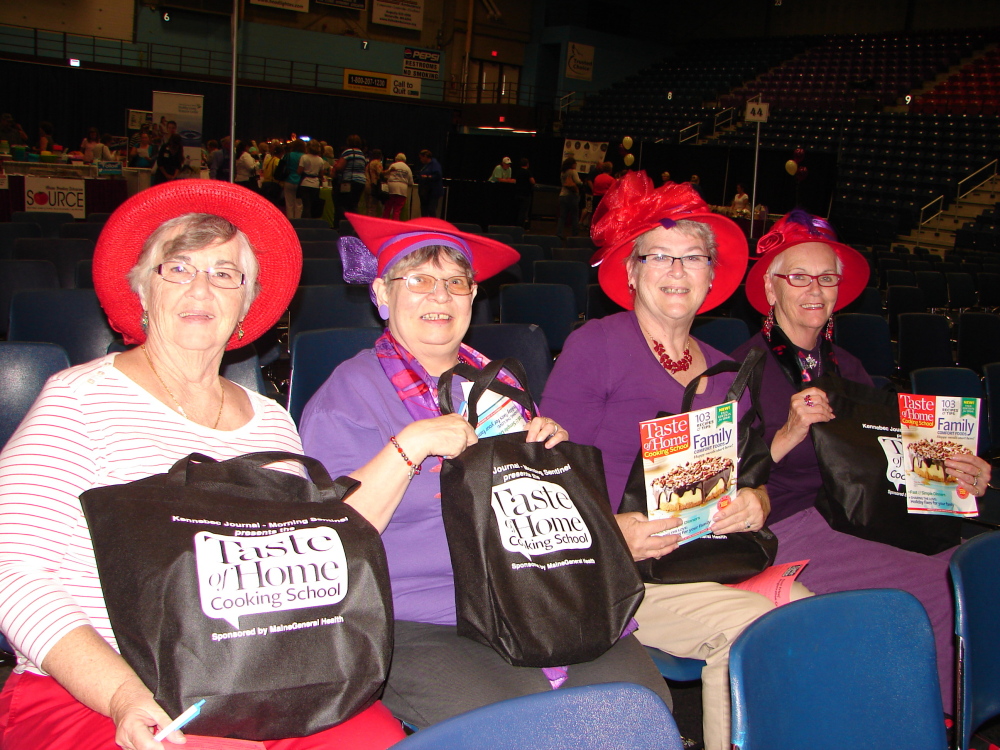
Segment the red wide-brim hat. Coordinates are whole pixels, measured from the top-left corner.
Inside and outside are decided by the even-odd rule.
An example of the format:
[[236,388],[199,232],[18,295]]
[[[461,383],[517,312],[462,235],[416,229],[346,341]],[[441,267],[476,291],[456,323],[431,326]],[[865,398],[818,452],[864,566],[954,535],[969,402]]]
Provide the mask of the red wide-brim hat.
[[605,293],[620,306],[630,310],[634,308],[634,301],[628,287],[626,260],[632,252],[635,240],[641,235],[666,223],[687,220],[704,223],[714,232],[717,246],[717,259],[713,266],[713,277],[711,289],[698,310],[699,314],[717,307],[732,295],[742,281],[748,261],[748,245],[744,232],[731,220],[713,212],[689,184],[667,183],[656,189],[644,171],[628,173],[606,192],[592,221],[591,236],[599,248],[591,261],[593,265],[599,264],[598,280]]
[[377,260],[377,277],[381,277],[387,268],[416,248],[435,244],[436,239],[447,246],[457,246],[469,260],[473,268],[475,281],[480,282],[493,276],[517,262],[520,256],[518,252],[504,243],[479,235],[463,232],[447,221],[431,217],[414,219],[404,222],[348,213],[346,216],[362,242]]
[[827,245],[835,252],[842,264],[842,280],[838,287],[838,296],[833,311],[838,311],[855,300],[863,291],[869,280],[870,268],[865,258],[852,247],[837,241],[835,232],[825,220],[811,215],[799,208],[781,218],[757,243],[758,253],[762,253],[747,275],[745,290],[747,299],[757,311],[767,315],[770,308],[765,292],[764,277],[776,257],[786,250],[797,245],[807,243],[821,243]]
[[247,236],[259,264],[259,291],[242,323],[244,335],[240,340],[234,332],[227,345],[227,350],[244,346],[258,338],[275,324],[285,312],[298,286],[302,264],[301,246],[294,230],[283,213],[260,195],[243,187],[216,180],[184,179],[166,183],[141,191],[122,204],[107,221],[97,243],[93,264],[93,277],[95,290],[114,330],[122,333],[126,344],[142,344],[147,337],[141,323],[143,311],[138,295],[131,289],[127,276],[136,263],[149,236],[166,221],[187,214],[211,214],[227,220]]

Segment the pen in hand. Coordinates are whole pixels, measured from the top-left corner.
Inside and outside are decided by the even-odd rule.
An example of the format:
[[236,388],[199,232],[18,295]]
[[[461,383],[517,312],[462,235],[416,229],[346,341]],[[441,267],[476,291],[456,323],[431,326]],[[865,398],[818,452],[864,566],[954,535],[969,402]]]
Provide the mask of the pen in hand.
[[186,710],[184,712],[154,735],[154,740],[161,742],[171,733],[182,728],[199,715],[202,707],[206,701],[201,699]]

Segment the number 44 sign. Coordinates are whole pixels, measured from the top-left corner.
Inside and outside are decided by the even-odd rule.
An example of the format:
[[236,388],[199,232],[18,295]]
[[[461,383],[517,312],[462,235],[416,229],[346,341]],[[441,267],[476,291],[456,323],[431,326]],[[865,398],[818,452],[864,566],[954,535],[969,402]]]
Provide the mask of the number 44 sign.
[[767,122],[769,114],[769,103],[755,102],[746,102],[745,121],[750,122]]

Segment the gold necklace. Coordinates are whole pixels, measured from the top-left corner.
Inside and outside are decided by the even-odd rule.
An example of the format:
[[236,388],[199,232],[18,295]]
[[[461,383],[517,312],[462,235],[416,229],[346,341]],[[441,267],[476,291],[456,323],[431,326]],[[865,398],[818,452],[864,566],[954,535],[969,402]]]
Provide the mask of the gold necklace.
[[[151,370],[158,381],[175,404],[179,413],[187,419],[193,421],[186,413],[183,407],[166,384],[158,373],[144,344],[143,343],[140,347],[143,352]],[[212,428],[216,430],[220,421],[225,401],[225,388],[220,374],[220,386],[222,393],[219,410]]]

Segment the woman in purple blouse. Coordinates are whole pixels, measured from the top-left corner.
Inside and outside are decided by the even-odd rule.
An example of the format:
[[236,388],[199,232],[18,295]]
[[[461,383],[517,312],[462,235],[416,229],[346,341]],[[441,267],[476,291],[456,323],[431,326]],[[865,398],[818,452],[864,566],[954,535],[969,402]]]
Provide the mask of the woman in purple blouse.
[[[348,501],[381,531],[389,566],[395,617],[393,658],[382,701],[396,716],[421,728],[463,712],[504,699],[545,691],[557,684],[569,686],[621,681],[644,684],[669,701],[669,692],[642,646],[630,634],[593,662],[572,665],[554,682],[540,669],[513,667],[489,647],[457,635],[454,576],[441,513],[441,457],[456,456],[478,439],[469,423],[456,413],[442,416],[438,404],[438,377],[461,361],[481,369],[489,360],[461,342],[469,327],[477,280],[486,279],[517,261],[514,249],[487,238],[458,231],[453,225],[432,217],[404,222],[347,214],[360,239],[341,239],[347,281],[367,282],[387,328],[374,347],[341,364],[307,404],[300,427],[305,453],[320,459],[333,475],[349,474],[363,483]],[[529,421],[526,439],[552,447],[568,435],[553,419],[536,416]]]
[[[945,711],[952,712],[954,672],[952,599],[948,579],[948,563],[952,550],[931,557],[833,531],[813,505],[822,481],[809,430],[811,424],[835,419],[825,392],[808,384],[825,372],[870,385],[872,381],[857,358],[832,343],[833,313],[856,299],[870,278],[867,262],[856,250],[837,241],[834,231],[824,220],[797,209],[778,222],[757,244],[763,254],[748,274],[745,293],[753,306],[767,316],[763,330],[733,353],[738,359],[754,346],[770,351],[765,363],[761,403],[765,421],[765,438],[770,444],[774,465],[767,485],[772,504],[770,527],[779,539],[778,562],[811,559],[799,579],[816,594],[866,588],[900,588],[917,596],[929,614],[935,633],[939,674]],[[948,459],[949,472],[972,494],[981,497],[990,478],[990,465],[977,457]]]
[[[594,219],[591,233],[602,248],[599,281],[606,294],[629,311],[591,321],[570,336],[546,384],[541,410],[566,427],[575,442],[597,445],[602,451],[611,504],[617,513],[630,470],[640,447],[639,421],[655,418],[660,411],[679,413],[684,387],[712,365],[729,357],[689,335],[695,316],[720,304],[738,287],[747,263],[747,239],[730,219],[714,214],[690,185],[666,183],[656,190],[644,172],[631,172],[608,190]],[[710,582],[682,584],[647,584],[645,597],[636,615],[639,641],[676,656],[703,659],[703,731],[706,750],[724,750],[730,746],[729,646],[749,623],[775,606],[764,596]],[[663,557],[677,549],[678,535],[653,536],[678,526],[679,518],[648,520],[644,513],[618,513],[616,518],[635,560]],[[769,509],[765,488],[742,488],[732,504],[716,513],[710,529],[718,534],[761,529]],[[698,409],[722,403],[735,376],[727,373],[704,379],[691,408]],[[795,598],[809,593],[797,586]]]

